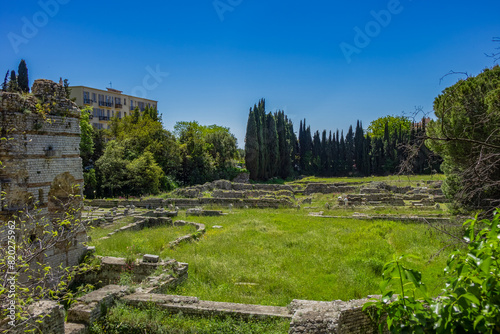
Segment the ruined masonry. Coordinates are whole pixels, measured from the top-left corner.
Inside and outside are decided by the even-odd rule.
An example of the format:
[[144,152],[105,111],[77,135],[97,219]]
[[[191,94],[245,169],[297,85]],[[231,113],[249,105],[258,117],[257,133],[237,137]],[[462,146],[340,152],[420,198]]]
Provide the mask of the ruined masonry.
[[[0,135],[2,139],[0,145],[0,157],[3,167],[0,171],[0,190],[6,194],[1,201],[0,220],[5,222],[18,210],[35,207],[41,210],[41,216],[53,221],[62,217],[65,207],[61,204],[82,207],[82,197],[74,198],[70,195],[80,195],[83,187],[83,173],[79,150],[80,138],[80,130],[79,123],[80,111],[74,102],[66,98],[66,92],[63,86],[48,80],[35,80],[30,95],[5,92],[0,92]],[[61,264],[68,266],[76,265],[85,248],[82,244],[87,238],[84,230],[76,235],[70,246],[58,247],[48,255],[48,263]],[[2,241],[5,231],[0,231]]]

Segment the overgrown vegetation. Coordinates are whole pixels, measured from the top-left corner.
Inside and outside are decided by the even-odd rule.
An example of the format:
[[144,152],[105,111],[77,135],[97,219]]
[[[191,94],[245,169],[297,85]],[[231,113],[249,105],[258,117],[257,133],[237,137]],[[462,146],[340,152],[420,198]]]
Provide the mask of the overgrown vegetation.
[[83,162],[85,181],[85,193],[88,198],[156,194],[162,191],[171,191],[179,185],[189,185],[207,182],[222,178],[231,179],[244,170],[236,167],[238,157],[236,139],[227,128],[214,125],[204,126],[194,122],[180,122],[175,125],[175,135],[164,129],[158,111],[148,107],[142,112],[136,108],[131,114],[120,119],[113,118],[110,130],[95,130],[90,127],[88,117],[81,117],[82,133],[82,146],[81,154]]
[[[364,308],[373,314],[381,332],[386,325],[392,333],[500,333],[500,265],[499,261],[500,237],[500,210],[497,210],[493,220],[469,220],[464,223],[465,233],[464,241],[467,245],[467,252],[455,251],[449,256],[445,270],[446,281],[438,299],[431,299],[426,286],[423,282],[421,273],[416,270],[406,267],[402,262],[404,256],[396,257],[385,265],[383,275],[384,279],[381,285],[383,296],[381,300],[365,304]],[[482,224],[487,226],[478,232],[476,226]]]
[[224,334],[283,334],[288,332],[289,324],[289,320],[267,320],[255,319],[247,320],[238,318],[226,317],[196,317],[180,314],[172,314],[153,305],[149,305],[140,309],[120,304],[110,309],[105,317],[93,324],[90,329],[91,334],[109,333],[114,334],[131,334],[154,333],[159,334],[166,333],[186,334],[190,333],[207,334],[217,333]]
[[[422,223],[404,223],[388,221],[367,221],[348,219],[329,219],[307,216],[308,210],[286,209],[232,209],[229,215],[221,217],[188,217],[190,221],[205,223],[208,232],[197,242],[182,244],[174,249],[168,248],[168,242],[177,238],[170,227],[161,227],[138,232],[120,233],[102,242],[94,240],[98,254],[125,257],[131,245],[135,245],[138,253],[158,254],[162,258],[172,258],[190,264],[189,280],[171,293],[195,296],[205,300],[286,306],[293,299],[329,300],[340,299],[346,300],[365,297],[378,291],[377,279],[381,273],[384,263],[394,255],[408,252],[420,257],[411,262],[432,281],[431,286],[439,286],[443,278],[442,268],[449,250],[445,249],[441,255],[434,257],[446,244],[447,238]],[[322,199],[314,199],[312,206],[317,205]],[[222,229],[212,227],[218,224]]]
[[434,103],[434,109],[437,119],[429,125],[427,132],[427,144],[444,158],[443,170],[447,176],[443,189],[449,198],[454,200],[456,210],[484,210],[491,213],[494,208],[500,206],[500,65],[493,68],[484,70],[481,74],[459,81],[454,85],[445,89],[441,95],[437,97]]
[[105,234],[99,227],[88,232],[92,239],[91,245],[96,246],[97,254],[102,255],[119,257],[138,258],[145,254],[160,254],[169,248],[169,242],[173,241],[179,237],[186,235],[192,234],[196,232],[196,227],[189,225],[172,227],[174,226],[149,228],[139,231],[126,231],[115,234],[111,239],[99,240],[99,238],[112,231],[119,228],[121,224],[105,229]]

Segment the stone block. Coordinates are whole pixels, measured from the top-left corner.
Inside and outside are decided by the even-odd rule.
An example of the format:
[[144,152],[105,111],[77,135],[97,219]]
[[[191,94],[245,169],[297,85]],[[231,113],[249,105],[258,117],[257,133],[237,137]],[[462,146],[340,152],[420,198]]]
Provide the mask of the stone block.
[[158,263],[160,259],[161,258],[157,255],[145,254],[143,257],[143,262],[150,263]]

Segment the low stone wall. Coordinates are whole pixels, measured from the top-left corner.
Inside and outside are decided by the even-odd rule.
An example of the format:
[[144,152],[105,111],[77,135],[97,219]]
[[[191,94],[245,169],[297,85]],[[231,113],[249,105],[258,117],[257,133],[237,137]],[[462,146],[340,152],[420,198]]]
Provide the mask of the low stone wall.
[[215,206],[226,207],[230,205],[237,208],[251,207],[254,208],[269,208],[292,207],[295,205],[292,201],[285,199],[274,199],[264,198],[254,199],[250,198],[244,199],[216,198],[175,198],[161,199],[136,200],[109,200],[97,199],[86,201],[86,204],[94,207],[111,208],[121,205],[134,205],[134,207],[151,209],[163,207],[167,207],[170,205],[176,206],[180,208],[191,208],[208,205]]
[[191,225],[196,227],[196,233],[191,234],[180,237],[173,241],[169,243],[169,248],[173,248],[184,242],[186,242],[197,239],[199,235],[204,234],[206,231],[205,225],[200,223],[187,222],[185,221],[179,220],[174,222],[174,226],[180,226]]
[[88,325],[97,320],[104,315],[103,311],[112,306],[116,299],[118,299],[126,295],[127,291],[127,286],[108,285],[100,289],[92,292],[82,297],[78,298],[76,303],[69,309],[67,318],[68,322],[77,323]]
[[172,226],[173,224],[171,218],[159,217],[148,217],[138,216],[134,217],[137,221],[129,224],[113,231],[106,236],[101,239],[107,239],[117,233],[127,231],[138,231],[147,228],[155,227],[160,226]]
[[390,193],[380,193],[378,194],[370,193],[368,194],[360,194],[356,195],[354,194],[350,194],[346,196],[347,202],[343,199],[339,199],[339,204],[341,205],[345,204],[353,206],[354,205],[383,205],[402,206],[406,205],[401,195],[394,195]]
[[269,306],[261,305],[244,304],[221,302],[217,302],[200,300],[196,297],[192,297],[168,295],[151,294],[141,293],[135,293],[123,298],[122,301],[129,305],[138,306],[154,303],[159,307],[174,313],[179,313],[210,317],[217,316],[234,316],[253,319],[257,318],[261,319],[268,318],[280,318],[291,319],[292,315],[286,307]]
[[[321,333],[364,334],[375,334],[379,332],[370,318],[363,312],[362,307],[369,299],[361,299],[346,302],[342,301],[324,302],[299,300],[295,300],[288,306],[293,314],[292,321],[290,325],[289,334]],[[388,334],[388,331],[383,332]]]
[[[188,264],[170,260],[166,262],[162,262],[153,263],[138,261],[132,264],[128,264],[124,258],[108,257],[100,257],[101,262],[98,269],[86,273],[76,278],[76,283],[86,283],[101,287],[110,284],[115,284],[119,282],[120,278],[123,273],[130,273],[133,282],[138,283],[142,282],[155,273],[159,268],[164,273],[172,273],[171,277],[175,278],[174,282],[166,277],[164,281],[168,281],[170,287],[175,286],[185,281],[188,276]],[[152,290],[158,286],[151,286]],[[162,288],[167,288],[163,286]]]
[[[290,185],[257,184],[239,183],[235,183],[225,180],[219,180],[213,182],[191,187],[177,189],[173,192],[176,196],[190,198],[197,198],[202,197],[204,192],[216,192],[219,198],[222,194],[227,194],[228,198],[244,198],[244,195],[236,193],[231,193],[231,191],[243,192],[255,190],[261,191],[272,192],[286,191],[293,193],[293,189]],[[223,190],[224,192],[218,192]],[[229,191],[229,193],[225,192]]]
[[303,192],[304,195],[310,195],[316,193],[324,194],[343,193],[347,193],[356,191],[356,187],[350,185],[336,184],[315,183],[311,183],[306,186]]

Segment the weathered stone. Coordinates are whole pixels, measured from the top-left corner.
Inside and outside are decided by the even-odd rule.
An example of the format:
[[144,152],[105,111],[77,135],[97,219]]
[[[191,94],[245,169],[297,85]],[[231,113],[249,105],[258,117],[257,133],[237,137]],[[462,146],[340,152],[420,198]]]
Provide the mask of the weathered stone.
[[[46,218],[50,224],[41,223],[50,231],[53,227],[50,221],[54,222],[63,217],[68,208],[80,209],[83,205],[82,199],[83,175],[81,159],[79,155],[80,133],[79,120],[80,112],[75,103],[66,98],[64,87],[49,80],[38,79],[34,82],[31,95],[21,95],[16,93],[0,92],[0,127],[4,133],[8,134],[9,139],[1,144],[0,159],[2,166],[0,173],[0,181],[2,193],[2,205],[0,209],[0,221],[8,221],[17,210],[30,208],[37,202],[40,210],[34,220],[39,222]],[[77,265],[80,258],[86,250],[84,244],[87,240],[85,229],[82,225],[75,233],[63,252],[55,252],[42,258],[44,263],[52,267]],[[28,230],[25,237],[44,232],[34,227],[26,226]],[[7,231],[6,229],[0,229],[0,246],[3,246]],[[44,110],[45,114],[40,113],[40,105]],[[76,218],[81,218],[77,213]]]
[[143,262],[150,263],[158,263],[160,258],[158,255],[145,254],[144,256],[143,254]]

